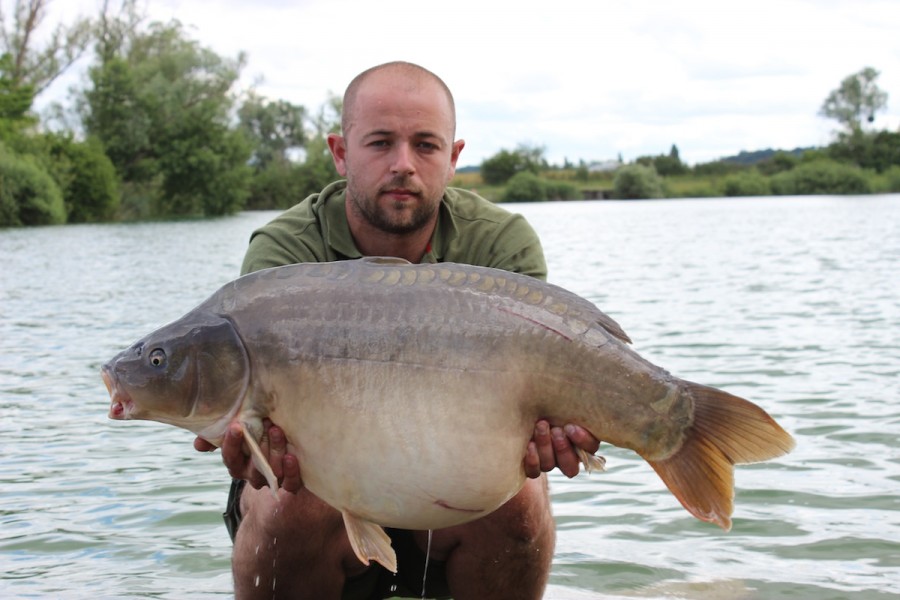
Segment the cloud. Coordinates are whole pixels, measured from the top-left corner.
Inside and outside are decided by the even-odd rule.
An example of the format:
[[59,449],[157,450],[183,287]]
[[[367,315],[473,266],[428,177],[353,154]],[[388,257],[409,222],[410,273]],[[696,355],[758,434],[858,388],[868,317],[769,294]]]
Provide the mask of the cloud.
[[[844,77],[868,65],[883,72],[878,84],[891,95],[887,113],[878,120],[881,127],[897,128],[900,123],[900,15],[893,0],[763,0],[612,3],[596,0],[560,0],[551,4],[529,0],[458,0],[450,4],[403,0],[372,2],[357,0],[148,0],[146,6],[154,20],[180,19],[201,43],[228,57],[246,50],[249,60],[242,82],[268,96],[318,108],[330,92],[340,94],[354,75],[374,64],[403,58],[437,72],[449,84],[457,100],[460,134],[468,140],[462,164],[475,164],[500,150],[524,142],[546,146],[549,159],[589,160],[667,152],[674,142],[687,162],[698,162],[757,148],[806,146],[828,143],[833,125],[816,114],[822,102]],[[51,12],[62,6],[96,12],[97,0],[51,4]]]

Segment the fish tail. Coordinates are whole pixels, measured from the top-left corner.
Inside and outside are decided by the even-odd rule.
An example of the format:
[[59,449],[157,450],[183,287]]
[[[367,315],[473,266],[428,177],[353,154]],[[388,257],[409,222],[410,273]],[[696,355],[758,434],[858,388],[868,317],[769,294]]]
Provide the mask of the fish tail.
[[733,464],[759,462],[787,454],[794,446],[794,439],[783,429],[760,407],[748,401],[717,389],[685,381],[683,392],[692,396],[694,407],[693,423],[687,431],[685,441],[676,453],[663,460],[647,460],[683,506],[698,519],[716,524],[726,531],[730,530],[734,493]]

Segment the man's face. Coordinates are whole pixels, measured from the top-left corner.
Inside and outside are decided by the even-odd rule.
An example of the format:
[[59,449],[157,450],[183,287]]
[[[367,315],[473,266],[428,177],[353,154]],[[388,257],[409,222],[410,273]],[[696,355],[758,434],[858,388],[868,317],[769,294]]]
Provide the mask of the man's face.
[[433,223],[443,192],[455,172],[456,161],[465,142],[453,142],[454,124],[449,100],[438,83],[425,79],[411,79],[409,75],[388,71],[372,74],[362,85],[349,115],[348,126],[343,136],[329,136],[329,142],[338,172],[348,180],[347,200],[351,203],[350,210],[379,230],[394,234],[410,233]]

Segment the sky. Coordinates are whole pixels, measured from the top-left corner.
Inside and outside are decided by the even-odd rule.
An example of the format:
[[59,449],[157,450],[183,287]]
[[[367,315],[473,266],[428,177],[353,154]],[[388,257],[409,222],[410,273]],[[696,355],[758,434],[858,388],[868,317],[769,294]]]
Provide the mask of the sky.
[[[827,145],[832,140],[838,124],[817,114],[824,100],[843,78],[869,66],[881,72],[877,83],[888,95],[888,108],[876,116],[875,128],[897,130],[900,125],[900,3],[895,0],[682,0],[678,1],[602,0],[462,0],[438,2],[422,0],[140,0],[151,20],[179,20],[196,41],[225,57],[248,54],[241,85],[273,100],[286,100],[316,111],[331,93],[340,95],[353,76],[371,66],[394,60],[412,61],[438,74],[452,89],[457,103],[457,137],[467,140],[458,166],[474,165],[504,149],[512,150],[521,144],[543,147],[550,163],[622,159],[628,162],[640,156],[665,154],[676,144],[683,161],[693,165],[746,151]],[[52,0],[47,16],[64,20],[75,14],[97,16],[102,0]],[[38,104],[63,95],[75,76],[70,74],[52,86]]]

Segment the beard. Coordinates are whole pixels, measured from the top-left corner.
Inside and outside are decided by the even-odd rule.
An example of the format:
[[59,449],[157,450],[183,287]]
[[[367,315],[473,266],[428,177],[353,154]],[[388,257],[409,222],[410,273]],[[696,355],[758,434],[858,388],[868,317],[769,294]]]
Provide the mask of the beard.
[[[390,183],[380,188],[374,196],[368,195],[355,187],[348,180],[347,199],[354,211],[373,227],[384,232],[397,235],[409,234],[422,228],[430,222],[438,208],[440,198],[434,199],[424,198],[421,190],[413,188],[405,177],[393,178]],[[397,202],[386,205],[379,204],[378,199],[379,195],[392,189],[405,189],[411,191],[418,200],[411,208],[408,202]]]

